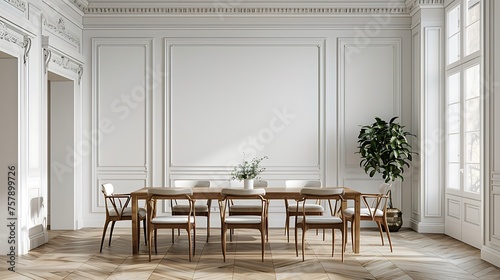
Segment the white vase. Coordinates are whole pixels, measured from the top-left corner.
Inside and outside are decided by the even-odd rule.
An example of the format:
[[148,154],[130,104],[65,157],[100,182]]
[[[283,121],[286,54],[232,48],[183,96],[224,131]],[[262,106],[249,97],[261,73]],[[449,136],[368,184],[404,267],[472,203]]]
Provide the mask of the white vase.
[[254,179],[244,179],[244,189],[253,189],[254,185]]

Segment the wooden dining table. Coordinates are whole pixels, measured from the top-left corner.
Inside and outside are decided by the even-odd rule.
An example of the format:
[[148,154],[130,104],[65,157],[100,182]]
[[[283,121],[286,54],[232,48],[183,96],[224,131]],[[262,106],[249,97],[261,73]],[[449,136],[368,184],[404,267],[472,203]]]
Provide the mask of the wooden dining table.
[[[140,228],[140,224],[137,217],[139,200],[146,200],[148,197],[148,187],[144,187],[131,193],[132,211],[132,240],[133,254],[139,254]],[[355,215],[355,219],[351,226],[354,227],[353,249],[354,253],[359,253],[360,233],[360,201],[361,193],[355,190],[344,188],[344,201],[342,204],[342,209],[347,208],[347,200],[350,200],[354,201]],[[297,199],[301,197],[300,191],[302,188],[269,187],[266,190],[265,198],[271,200]],[[218,187],[210,187],[206,188],[193,188],[193,193],[192,197],[195,199],[218,199],[222,198],[221,192],[222,188]]]

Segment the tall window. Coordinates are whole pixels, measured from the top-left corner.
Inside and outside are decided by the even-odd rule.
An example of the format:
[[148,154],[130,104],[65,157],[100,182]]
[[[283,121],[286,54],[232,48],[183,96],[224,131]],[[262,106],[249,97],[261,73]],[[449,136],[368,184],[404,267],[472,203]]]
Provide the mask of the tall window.
[[449,192],[462,194],[467,196],[478,197],[481,192],[481,175],[482,125],[481,56],[481,25],[480,0],[458,0],[446,10],[446,90],[445,107],[446,113],[445,117],[446,129],[446,187]]

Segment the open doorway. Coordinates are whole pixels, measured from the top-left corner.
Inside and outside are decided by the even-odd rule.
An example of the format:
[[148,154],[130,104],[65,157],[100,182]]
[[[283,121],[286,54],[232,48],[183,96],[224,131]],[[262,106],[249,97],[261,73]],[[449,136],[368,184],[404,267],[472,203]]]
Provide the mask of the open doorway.
[[48,185],[48,229],[57,230],[73,230],[77,228],[76,222],[75,203],[75,169],[77,160],[75,156],[75,111],[74,106],[75,102],[74,81],[59,75],[53,72],[48,72],[47,92],[48,94],[48,164],[49,168]]
[[0,173],[0,181],[2,185],[0,195],[1,204],[3,209],[0,212],[0,219],[14,225],[14,229],[5,226],[0,227],[0,253],[4,255],[9,252],[9,246],[3,244],[12,244],[6,239],[15,238],[16,234],[12,235],[17,223],[18,210],[20,206],[18,203],[20,185],[18,184],[19,176],[19,135],[19,110],[18,63],[18,59],[0,51],[0,83],[1,87],[0,120],[1,141],[0,150],[0,165],[3,169]]

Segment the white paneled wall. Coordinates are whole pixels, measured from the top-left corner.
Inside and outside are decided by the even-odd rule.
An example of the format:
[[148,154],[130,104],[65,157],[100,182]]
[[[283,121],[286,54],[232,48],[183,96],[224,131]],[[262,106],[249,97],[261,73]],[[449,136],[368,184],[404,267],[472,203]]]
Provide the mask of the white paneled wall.
[[[289,27],[284,30],[236,30],[221,28],[212,30],[194,29],[88,30],[84,35],[93,69],[91,83],[92,128],[100,133],[95,146],[95,160],[91,167],[93,174],[90,201],[92,208],[85,212],[87,226],[102,226],[102,210],[98,186],[105,182],[117,182],[117,190],[146,186],[168,186],[175,179],[207,179],[219,186],[227,186],[231,170],[244,157],[269,156],[263,163],[267,169],[262,178],[269,181],[270,186],[283,185],[286,179],[307,179],[322,180],[324,185],[344,185],[370,192],[379,182],[378,178],[369,178],[359,166],[359,156],[355,154],[357,137],[361,125],[373,122],[375,115],[387,119],[400,114],[403,107],[411,107],[409,86],[410,60],[402,58],[404,46],[409,46],[409,30],[392,29],[388,26],[378,32],[377,37],[352,38],[350,30],[302,30]],[[283,205],[279,202],[272,202],[273,226],[283,226]],[[399,207],[401,191],[398,183],[395,193],[395,202]],[[407,114],[400,117],[404,123],[409,121]]]

